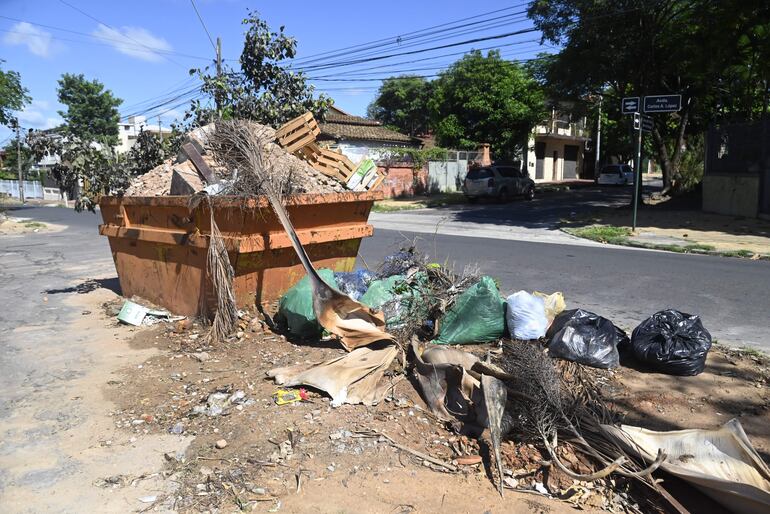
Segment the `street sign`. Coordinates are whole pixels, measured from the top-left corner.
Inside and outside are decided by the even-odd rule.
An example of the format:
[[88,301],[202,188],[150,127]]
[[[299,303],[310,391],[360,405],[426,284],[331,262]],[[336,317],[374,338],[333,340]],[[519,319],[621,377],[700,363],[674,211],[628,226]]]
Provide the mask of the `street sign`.
[[659,113],[676,112],[681,109],[681,94],[676,94],[674,95],[660,95],[644,96],[644,113]]
[[640,97],[627,97],[622,99],[621,107],[623,114],[632,114],[640,111]]
[[643,115],[641,121],[641,129],[646,132],[652,132],[654,125],[653,118],[649,116],[645,115]]

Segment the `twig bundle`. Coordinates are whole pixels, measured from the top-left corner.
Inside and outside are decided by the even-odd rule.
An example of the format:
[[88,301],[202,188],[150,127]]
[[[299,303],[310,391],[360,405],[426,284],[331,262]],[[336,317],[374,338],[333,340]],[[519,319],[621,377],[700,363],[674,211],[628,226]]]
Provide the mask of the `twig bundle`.
[[210,342],[218,342],[229,336],[235,329],[238,318],[237,308],[233,291],[233,283],[234,271],[230,263],[228,254],[221,234],[214,218],[213,209],[210,208],[210,239],[207,257],[207,273],[212,282],[217,302],[217,308],[212,325],[207,337]]

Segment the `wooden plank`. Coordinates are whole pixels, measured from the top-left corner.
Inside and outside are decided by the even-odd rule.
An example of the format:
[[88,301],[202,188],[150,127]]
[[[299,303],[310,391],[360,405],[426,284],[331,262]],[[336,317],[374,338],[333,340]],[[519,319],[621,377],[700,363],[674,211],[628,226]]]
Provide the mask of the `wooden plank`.
[[385,180],[386,176],[384,173],[380,172],[378,177],[372,184],[369,188],[368,190],[374,190],[381,185],[384,180]]
[[193,144],[188,142],[182,145],[182,150],[190,160],[198,172],[206,181],[209,184],[217,183],[218,181],[217,177],[205,162],[196,148]]
[[276,138],[280,138],[305,125],[310,125],[314,119],[310,111],[305,113],[289,121],[277,129],[276,134]]
[[305,146],[315,141],[315,136],[311,133],[309,133],[297,140],[286,143],[281,142],[281,144],[287,152],[292,153]]

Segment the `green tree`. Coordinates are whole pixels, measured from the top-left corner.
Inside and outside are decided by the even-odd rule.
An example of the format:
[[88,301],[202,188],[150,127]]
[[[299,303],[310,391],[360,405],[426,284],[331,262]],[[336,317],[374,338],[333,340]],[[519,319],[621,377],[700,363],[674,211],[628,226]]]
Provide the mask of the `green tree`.
[[[562,47],[561,51],[547,63],[544,75],[549,85],[563,97],[582,98],[589,94],[604,93],[606,103],[619,103],[622,97],[672,93],[682,93],[683,107],[677,114],[656,114],[652,145],[663,172],[665,191],[676,190],[691,182],[682,176],[682,164],[690,138],[699,136],[711,122],[732,119],[753,119],[766,112],[770,74],[770,4],[761,0],[725,0],[718,2],[707,0],[623,0],[612,2],[588,0],[537,0],[530,3],[529,14],[545,39]],[[618,138],[628,122],[618,120]]]
[[[14,71],[4,71],[0,68],[0,125],[9,126],[15,118],[12,111],[18,111],[24,108],[31,100],[28,94],[28,90],[22,86],[19,73]],[[0,59],[0,64],[6,61]]]
[[520,154],[534,125],[542,121],[546,113],[542,89],[529,72],[519,65],[502,59],[498,51],[491,51],[484,57],[480,51],[473,51],[455,63],[436,80],[434,92],[429,102],[432,122],[440,146],[471,149],[484,142],[490,143],[492,151],[497,158],[510,158]]
[[4,148],[5,157],[3,160],[3,177],[10,179],[18,180],[18,155],[21,153],[22,175],[25,179],[32,178],[29,173],[32,165],[34,163],[32,151],[23,139],[19,147],[20,152],[17,152],[17,139],[13,138]]
[[214,120],[219,109],[223,118],[250,119],[266,125],[277,126],[308,111],[312,112],[317,118],[322,119],[332,102],[330,98],[320,94],[316,99],[313,87],[307,84],[304,73],[290,69],[289,64],[296,54],[296,40],[285,34],[283,25],[278,32],[272,32],[266,22],[260,18],[256,11],[249,11],[248,15],[242,22],[247,28],[242,52],[240,58],[240,73],[225,65],[221,75],[211,74],[210,67],[191,70],[191,74],[197,74],[203,82],[202,91],[212,99],[217,107],[213,109],[200,100],[194,100],[185,117],[198,126]]
[[27,136],[27,142],[36,161],[47,155],[58,155],[61,162],[53,166],[51,174],[58,184],[61,190],[68,193],[69,197],[75,199],[75,210],[79,212],[85,210],[94,212],[100,196],[107,194],[122,194],[129,185],[131,178],[131,169],[125,155],[118,154],[109,137],[102,137],[101,141],[85,140],[68,134],[64,136],[34,130]]
[[110,90],[106,90],[103,84],[97,80],[87,81],[83,75],[63,74],[58,83],[57,93],[59,102],[67,107],[66,111],[58,111],[65,123],[65,130],[67,134],[83,141],[97,141],[110,146],[117,146],[119,130],[118,125],[120,117],[117,108],[123,101],[115,97]]
[[429,129],[429,115],[428,104],[432,91],[432,83],[427,81],[423,77],[406,75],[386,79],[380,87],[375,100],[368,106],[367,113],[369,117],[380,121],[386,125],[394,127],[403,132],[413,136],[427,133]]
[[144,174],[162,163],[167,156],[171,155],[168,140],[160,141],[159,137],[148,131],[142,129],[137,137],[136,141],[129,151],[126,160],[132,176]]

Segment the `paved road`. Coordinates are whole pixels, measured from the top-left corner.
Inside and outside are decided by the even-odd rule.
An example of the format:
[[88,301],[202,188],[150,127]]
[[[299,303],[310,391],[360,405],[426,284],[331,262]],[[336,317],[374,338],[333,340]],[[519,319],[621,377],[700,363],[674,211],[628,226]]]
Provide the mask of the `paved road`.
[[[625,202],[623,190],[613,189],[608,195],[591,187],[584,190],[544,197],[532,203],[516,202],[504,205],[459,206],[448,210],[454,218],[443,225],[464,235],[442,234],[434,235],[435,226],[430,229],[419,226],[414,220],[420,216],[430,218],[434,209],[412,213],[408,220],[397,224],[398,231],[383,228],[384,223],[375,220],[376,234],[362,243],[361,254],[370,266],[397,249],[408,239],[420,238],[418,247],[442,263],[446,258],[458,268],[477,262],[483,271],[499,279],[504,293],[520,290],[563,291],[570,306],[587,308],[609,317],[625,328],[633,328],[640,321],[659,309],[671,307],[701,315],[707,328],[721,341],[736,345],[751,344],[770,350],[770,296],[767,289],[770,282],[770,262],[672,253],[606,246],[591,243],[567,244],[553,239],[544,244],[536,241],[544,239],[521,240],[505,232],[505,227],[560,234],[551,224],[567,214],[605,204],[607,200]],[[14,211],[15,216],[27,216],[38,220],[71,225],[71,231],[84,234],[91,242],[88,252],[78,251],[74,259],[100,259],[109,259],[109,250],[105,240],[95,232],[101,217],[59,208],[36,208]],[[458,220],[473,220],[473,225],[482,225],[484,230],[457,228]],[[579,207],[568,201],[576,196],[584,202]],[[380,214],[377,219],[398,214]]]
[[[183,450],[187,443],[178,436],[164,435],[131,440],[131,433],[118,431],[108,412],[115,407],[102,395],[107,382],[118,377],[115,367],[136,366],[152,355],[152,351],[130,349],[126,339],[130,331],[100,317],[101,303],[115,297],[107,288],[116,288],[115,272],[107,241],[96,232],[98,216],[75,213],[63,208],[18,209],[11,214],[69,227],[62,231],[0,236],[0,419],[0,510],[5,513],[59,512],[63,513],[96,512],[115,513],[132,511],[143,506],[136,498],[162,491],[164,486],[160,478],[121,491],[93,486],[98,479],[119,474],[133,476],[160,471],[164,463],[163,452]],[[83,288],[86,279],[101,279],[102,288]]]
[[[616,207],[630,204],[631,187],[584,187],[570,191],[539,194],[532,202],[520,200],[502,204],[489,201],[473,205],[466,204],[439,208],[372,214],[370,219],[376,228],[391,230],[407,230],[420,233],[483,237],[510,240],[522,240],[549,243],[596,246],[596,243],[565,234],[557,228],[561,220],[584,214],[601,207]],[[651,183],[645,183],[645,190],[652,190]]]
[[732,345],[756,345],[770,351],[770,316],[770,298],[768,294],[770,262],[630,249],[621,247],[564,245],[485,238],[424,234],[383,230],[377,230],[374,237],[364,241],[361,248],[361,255],[370,266],[408,241],[418,238],[418,247],[438,263],[447,260],[461,271],[465,265],[478,263],[482,271],[498,279],[503,293],[508,294],[518,290],[563,291],[569,308],[583,307],[610,318],[623,328],[632,329],[643,319],[660,309],[670,307],[701,315],[705,325],[716,339]]

